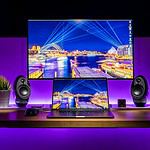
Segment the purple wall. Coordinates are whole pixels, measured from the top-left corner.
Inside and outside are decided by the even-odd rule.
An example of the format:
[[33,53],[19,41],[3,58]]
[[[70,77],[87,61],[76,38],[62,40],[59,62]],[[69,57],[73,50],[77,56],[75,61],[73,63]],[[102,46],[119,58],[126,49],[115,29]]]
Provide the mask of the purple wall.
[[[26,77],[27,69],[27,43],[26,38],[0,38],[0,75],[3,75],[7,77],[10,81],[13,86],[14,79],[19,75],[25,75]],[[134,48],[135,54],[135,75],[143,74],[148,80],[149,84],[150,82],[150,71],[149,67],[150,63],[149,53],[150,45],[150,38],[135,38],[135,44]],[[52,81],[44,80],[40,81],[34,80],[30,82],[32,91],[29,103],[39,104],[39,103],[43,104],[47,104],[51,103]],[[108,83],[109,88],[109,92],[110,102],[111,104],[117,103],[117,99],[120,98],[125,98],[127,99],[127,103],[133,103],[131,98],[130,91],[131,80],[110,80]],[[11,99],[10,104],[14,103],[14,96],[13,91],[11,95]],[[150,94],[149,97],[147,98],[150,98]]]

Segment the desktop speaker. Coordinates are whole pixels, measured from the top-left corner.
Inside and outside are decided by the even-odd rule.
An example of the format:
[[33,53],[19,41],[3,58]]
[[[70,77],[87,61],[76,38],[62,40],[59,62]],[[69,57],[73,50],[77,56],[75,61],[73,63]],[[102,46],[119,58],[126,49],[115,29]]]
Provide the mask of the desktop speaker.
[[146,97],[148,93],[148,85],[147,81],[145,77],[141,75],[140,75],[136,77],[133,81],[131,85],[131,93],[133,100],[133,101],[137,108],[138,107],[144,107],[146,103],[147,102]]
[[14,86],[14,90],[16,98],[16,99],[15,101],[17,106],[20,107],[25,107],[27,105],[30,95],[31,91],[30,88],[30,84],[28,80],[23,76],[18,76],[15,81]]

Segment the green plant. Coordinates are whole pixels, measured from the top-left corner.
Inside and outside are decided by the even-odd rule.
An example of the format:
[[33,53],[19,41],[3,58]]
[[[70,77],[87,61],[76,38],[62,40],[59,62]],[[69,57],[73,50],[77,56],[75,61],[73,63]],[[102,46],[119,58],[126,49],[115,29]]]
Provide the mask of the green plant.
[[3,76],[0,76],[0,90],[10,90],[11,89],[11,85],[9,81]]

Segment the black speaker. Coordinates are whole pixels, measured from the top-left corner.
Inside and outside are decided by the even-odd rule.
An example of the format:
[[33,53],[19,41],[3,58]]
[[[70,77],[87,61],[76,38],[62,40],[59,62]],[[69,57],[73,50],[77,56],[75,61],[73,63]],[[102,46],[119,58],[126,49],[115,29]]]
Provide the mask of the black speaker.
[[27,105],[30,95],[31,91],[30,88],[30,84],[28,80],[23,76],[18,76],[15,81],[14,84],[14,90],[16,98],[16,99],[15,101],[17,106],[21,107],[25,107]]
[[148,93],[148,85],[147,81],[145,77],[141,75],[140,75],[136,77],[133,81],[131,85],[131,93],[133,100],[133,101],[137,108],[138,107],[144,107],[147,101],[146,97]]

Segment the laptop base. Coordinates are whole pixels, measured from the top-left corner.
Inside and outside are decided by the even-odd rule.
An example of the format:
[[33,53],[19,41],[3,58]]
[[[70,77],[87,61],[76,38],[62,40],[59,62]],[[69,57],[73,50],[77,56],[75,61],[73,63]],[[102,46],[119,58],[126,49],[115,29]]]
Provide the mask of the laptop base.
[[48,119],[59,118],[103,118],[101,119],[106,118],[114,118],[114,116],[112,112],[111,111],[95,112],[61,112],[57,110],[55,110],[51,112],[50,111],[47,117]]

